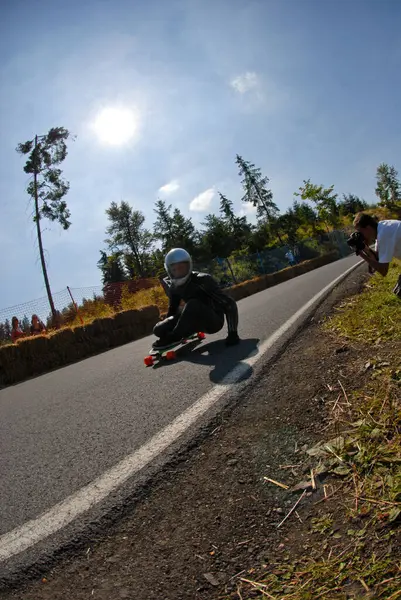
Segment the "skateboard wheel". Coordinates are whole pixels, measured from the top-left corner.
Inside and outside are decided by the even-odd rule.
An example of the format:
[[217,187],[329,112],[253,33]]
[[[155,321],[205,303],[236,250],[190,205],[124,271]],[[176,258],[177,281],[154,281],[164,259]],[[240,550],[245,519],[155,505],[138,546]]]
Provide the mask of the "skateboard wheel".
[[176,354],[175,351],[171,351],[173,350],[169,351],[165,354],[166,360],[172,360],[176,358]]
[[205,339],[206,335],[205,337],[205,333],[201,332],[198,332],[197,336],[199,340],[201,340]]
[[152,366],[154,364],[154,360],[152,356],[148,356],[144,358],[144,364],[147,366]]

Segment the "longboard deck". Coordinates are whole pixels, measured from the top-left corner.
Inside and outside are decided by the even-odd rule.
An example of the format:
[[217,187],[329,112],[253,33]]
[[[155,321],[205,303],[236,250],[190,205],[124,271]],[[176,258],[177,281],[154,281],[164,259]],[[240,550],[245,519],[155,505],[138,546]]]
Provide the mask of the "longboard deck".
[[202,332],[198,332],[172,345],[167,348],[161,349],[156,349],[152,347],[148,355],[144,359],[144,364],[147,366],[153,366],[157,361],[164,360],[173,360],[176,358],[176,354],[177,350],[195,341],[201,342],[207,336]]

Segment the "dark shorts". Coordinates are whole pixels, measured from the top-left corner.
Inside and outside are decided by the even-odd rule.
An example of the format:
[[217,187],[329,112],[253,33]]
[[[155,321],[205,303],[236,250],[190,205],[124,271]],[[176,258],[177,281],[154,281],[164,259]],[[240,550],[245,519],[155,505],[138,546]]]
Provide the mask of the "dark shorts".
[[216,333],[221,330],[224,325],[224,314],[214,310],[211,306],[206,305],[196,299],[188,301],[181,312],[176,315],[156,324],[153,331],[157,337],[162,338],[171,334],[178,339],[185,337],[197,332],[202,332],[210,334]]

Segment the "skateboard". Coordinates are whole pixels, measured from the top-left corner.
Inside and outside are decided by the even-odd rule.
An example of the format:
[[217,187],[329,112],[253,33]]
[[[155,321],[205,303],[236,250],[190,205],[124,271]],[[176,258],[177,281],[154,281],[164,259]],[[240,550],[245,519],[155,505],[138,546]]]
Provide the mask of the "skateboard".
[[144,362],[145,366],[153,366],[156,362],[164,360],[171,361],[169,360],[174,360],[177,356],[176,352],[179,347],[182,347],[191,342],[198,341],[200,342],[205,339],[206,335],[202,332],[198,332],[162,350],[153,348],[150,350],[149,355],[144,358]]

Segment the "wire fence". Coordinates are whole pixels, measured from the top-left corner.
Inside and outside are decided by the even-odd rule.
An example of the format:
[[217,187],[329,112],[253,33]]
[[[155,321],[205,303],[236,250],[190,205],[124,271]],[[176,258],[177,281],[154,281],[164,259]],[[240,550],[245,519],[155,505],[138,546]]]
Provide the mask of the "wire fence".
[[[54,294],[53,299],[57,316],[54,320],[47,297],[41,298],[0,310],[0,344],[9,343],[11,338],[12,322],[14,317],[18,318],[19,326],[24,334],[30,334],[33,314],[37,316],[47,329],[57,328],[79,318],[81,312],[77,307],[90,316],[96,304],[101,304],[111,312],[120,309],[123,293],[135,294],[141,290],[152,288],[160,283],[160,277],[146,278],[114,283],[76,288],[66,288]],[[337,249],[342,257],[349,255],[351,250],[346,242],[347,232],[341,230],[331,232],[319,237],[272,249],[265,250],[251,254],[235,253],[228,258],[217,257],[208,263],[195,263],[193,268],[209,273],[215,277],[221,287],[228,287],[259,275],[272,273],[287,267]]]
[[216,258],[208,263],[196,263],[195,268],[210,273],[219,281],[222,287],[226,287],[260,275],[276,272],[286,267],[305,261],[334,250],[338,250],[341,257],[347,256],[353,252],[347,244],[348,232],[341,230],[329,232],[317,238],[310,238],[291,245],[287,245],[250,254],[235,253],[228,258]]

